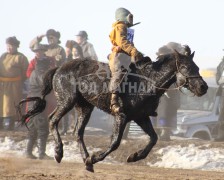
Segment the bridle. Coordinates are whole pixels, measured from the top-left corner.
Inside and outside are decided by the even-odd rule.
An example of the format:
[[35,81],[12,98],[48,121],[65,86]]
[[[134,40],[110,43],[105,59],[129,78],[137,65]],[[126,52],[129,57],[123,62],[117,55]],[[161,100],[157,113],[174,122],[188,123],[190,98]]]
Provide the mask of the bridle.
[[[167,90],[171,91],[169,90],[178,90],[182,91],[180,89],[188,84],[188,79],[195,78],[203,78],[199,75],[195,76],[188,76],[184,74],[181,72],[179,67],[178,64],[179,57],[177,56],[178,52],[175,50],[174,54],[175,58],[176,72],[172,77],[171,75],[171,77],[168,81],[178,74],[178,73],[182,75],[183,76],[185,81],[184,82],[183,84],[179,85],[175,88],[164,88],[158,87],[154,85],[153,86],[158,89],[167,91]],[[187,68],[185,65],[184,67],[187,69]],[[165,84],[167,82],[166,80]]]
[[[203,78],[199,75],[195,76],[188,76],[182,73],[181,72],[178,65],[178,58],[176,57],[176,53],[175,55],[176,64],[177,72],[175,73],[180,73],[181,75],[187,79],[194,78]],[[187,67],[186,66],[182,66],[185,67],[187,70]]]

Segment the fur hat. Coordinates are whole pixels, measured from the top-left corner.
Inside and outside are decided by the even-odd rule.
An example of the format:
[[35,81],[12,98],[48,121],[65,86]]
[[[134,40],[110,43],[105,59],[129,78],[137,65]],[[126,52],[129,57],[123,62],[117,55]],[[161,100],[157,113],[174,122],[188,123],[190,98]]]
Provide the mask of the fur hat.
[[88,35],[86,31],[79,31],[79,33],[75,36],[80,36],[84,38],[88,39]]
[[39,44],[35,44],[33,48],[32,49],[33,52],[35,52],[39,50],[46,51],[47,51],[47,46],[45,45]]
[[56,31],[53,29],[49,29],[46,33],[47,38],[48,37],[51,36],[58,37],[56,38],[60,39],[60,32]]
[[49,29],[46,33],[47,38],[49,38],[49,36],[53,36],[57,38],[58,38],[58,44],[59,44],[62,42],[59,40],[61,36],[60,34],[61,33],[53,29]]
[[18,40],[17,39],[14,35],[13,37],[8,37],[6,40],[6,44],[9,44],[17,47],[18,48],[20,44],[20,41]]

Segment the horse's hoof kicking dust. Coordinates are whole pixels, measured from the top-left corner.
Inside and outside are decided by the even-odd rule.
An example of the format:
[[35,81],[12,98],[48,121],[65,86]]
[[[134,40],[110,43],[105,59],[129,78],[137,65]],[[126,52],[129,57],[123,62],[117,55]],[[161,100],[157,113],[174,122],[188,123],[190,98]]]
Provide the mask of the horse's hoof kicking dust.
[[87,170],[90,172],[94,172],[94,170],[91,158],[87,158],[85,162],[86,167],[86,171]]
[[132,153],[129,157],[128,155],[127,161],[128,163],[131,162],[136,162],[137,161],[136,158],[138,154],[137,152],[133,154]]
[[59,163],[60,163],[62,159],[63,158],[61,158],[57,155],[55,155],[54,158],[58,164]]

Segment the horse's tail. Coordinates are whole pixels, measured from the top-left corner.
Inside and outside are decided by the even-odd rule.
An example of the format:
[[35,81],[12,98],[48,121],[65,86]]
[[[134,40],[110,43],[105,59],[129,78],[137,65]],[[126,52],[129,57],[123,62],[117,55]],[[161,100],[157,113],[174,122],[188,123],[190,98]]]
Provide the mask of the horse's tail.
[[[21,118],[20,119],[21,124],[26,124],[30,118],[31,118],[44,111],[44,110],[46,106],[46,100],[44,99],[39,98],[41,97],[29,97],[20,101],[16,108],[17,108],[17,112],[18,112]],[[35,102],[32,108],[29,110],[24,114],[22,114],[21,110],[24,103],[26,106],[27,102],[32,102],[30,101],[34,102],[33,101]]]
[[43,88],[41,92],[41,93],[43,97],[43,99],[44,99],[46,95],[50,93],[53,88],[52,82],[53,78],[53,77],[55,73],[58,68],[57,66],[56,68],[54,68],[48,71],[45,75],[43,79],[43,84],[44,82],[43,87]]
[[[17,110],[21,118],[20,120],[22,124],[26,124],[27,120],[43,112],[46,107],[46,103],[45,96],[50,93],[53,87],[52,84],[52,80],[55,73],[57,69],[57,67],[48,71],[45,75],[43,81],[43,88],[41,94],[42,94],[42,98],[40,97],[29,97],[20,101],[19,105],[17,106]],[[33,101],[35,102],[32,108],[26,112],[27,113],[23,115],[21,111],[21,109],[24,103],[31,102],[31,101],[33,102]]]

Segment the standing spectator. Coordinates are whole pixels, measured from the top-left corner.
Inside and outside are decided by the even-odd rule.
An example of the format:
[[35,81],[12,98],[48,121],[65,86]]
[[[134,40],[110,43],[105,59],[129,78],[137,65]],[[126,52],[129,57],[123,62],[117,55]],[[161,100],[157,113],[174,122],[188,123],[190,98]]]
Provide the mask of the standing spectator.
[[222,60],[217,67],[216,78],[216,82],[219,86],[218,91],[217,89],[217,94],[219,94],[222,99],[221,100],[220,107],[220,111],[218,121],[219,122],[218,125],[218,134],[216,138],[213,140],[219,142],[223,142],[224,140],[224,99],[222,95],[223,93],[224,77],[224,56]]
[[31,41],[30,45],[31,51],[35,45],[36,44],[40,44],[40,43],[45,36],[46,36],[48,41],[48,45],[46,45],[47,49],[47,51],[45,53],[47,56],[55,58],[56,62],[56,66],[60,66],[61,65],[65,62],[66,58],[65,52],[64,48],[59,45],[61,43],[60,40],[60,32],[56,31],[53,29],[49,29],[45,34],[38,36]]
[[15,122],[16,110],[15,105],[18,104],[22,97],[23,84],[26,79],[26,72],[28,65],[28,61],[26,56],[19,52],[18,53],[18,48],[20,44],[20,41],[14,36],[6,39],[7,52],[2,54],[0,58],[0,113],[0,129],[4,129],[4,119],[8,119],[9,121],[8,130],[13,130],[15,126]]
[[70,40],[68,40],[65,45],[66,49],[65,47],[66,57],[67,61],[74,59],[80,59],[78,58],[82,59],[83,58],[83,54],[81,46],[79,46],[79,45],[76,41]]
[[30,62],[26,72],[26,74],[28,78],[30,77],[32,72],[35,68],[37,63],[37,61],[45,60],[49,60],[50,62],[50,67],[52,68],[56,66],[55,63],[55,59],[52,57],[45,56],[47,55],[45,53],[47,50],[46,46],[40,44],[36,44],[33,48],[33,53],[34,51],[36,55],[35,56]]
[[[180,94],[178,90],[174,90],[176,86],[172,85],[171,85],[169,89],[164,94],[161,98],[160,101],[157,111],[158,114],[157,119],[157,125],[160,129],[161,127],[161,132],[159,135],[160,140],[169,141],[170,141],[170,137],[172,129],[176,129],[177,125],[177,111],[180,105]],[[174,42],[169,42],[169,43],[160,48],[156,54],[159,56],[171,53],[175,50],[182,54],[186,53],[182,45],[178,43]]]
[[[29,130],[28,133],[28,139],[26,152],[26,156],[27,158],[36,159],[36,158],[32,153],[33,147],[37,140],[38,140],[39,155],[39,159],[51,159],[50,157],[46,155],[45,150],[46,152],[46,145],[49,133],[49,126],[47,117],[48,115],[48,107],[51,106],[51,100],[50,102],[51,96],[50,98],[51,94],[47,97],[47,108],[45,111],[29,120],[28,125]],[[36,44],[33,48],[33,52],[35,52],[35,57],[30,63],[30,65],[35,63],[35,66],[29,77],[29,90],[28,97],[38,96],[40,97],[41,96],[41,92],[43,81],[43,77],[45,72],[51,68],[52,64],[52,58],[48,57],[44,54],[47,49],[42,45],[38,44]],[[28,104],[28,109],[32,108],[34,103],[30,102]],[[27,71],[28,75],[31,71]]]
[[76,36],[76,42],[82,47],[83,53],[84,58],[90,58],[92,60],[98,60],[97,54],[96,53],[92,44],[87,41],[88,39],[88,35],[86,31],[79,31],[79,32]]
[[178,90],[174,90],[175,86],[173,85],[172,85],[161,98],[160,101],[157,111],[158,114],[157,119],[157,125],[160,129],[161,127],[161,134],[159,134],[160,141],[161,140],[166,141],[170,141],[170,137],[172,129],[175,130],[177,126],[177,111],[180,106],[180,94]]
[[[40,43],[44,37],[46,37],[48,42],[48,45],[43,45],[47,47],[47,51],[44,53],[49,57],[53,57],[56,61],[56,65],[57,67],[62,65],[62,64],[66,62],[66,55],[65,51],[63,47],[58,44],[62,43],[60,41],[60,32],[57,31],[53,29],[48,29],[50,30],[47,30],[46,34],[40,35],[35,38],[31,41],[30,46],[31,50],[33,49],[36,44],[40,44]],[[55,97],[53,97],[51,98],[55,100],[55,105],[51,108],[56,107],[56,102]],[[62,122],[65,121],[64,119],[68,118],[66,116],[62,118]]]

